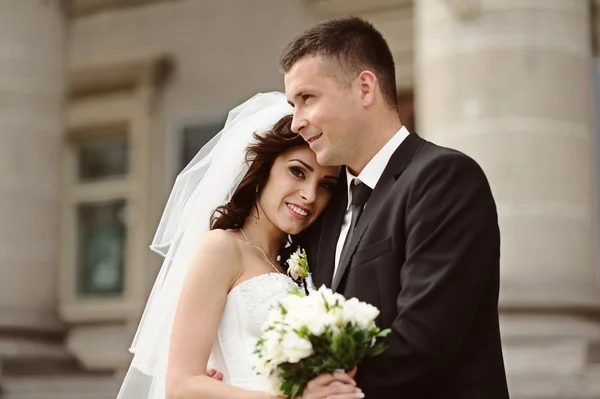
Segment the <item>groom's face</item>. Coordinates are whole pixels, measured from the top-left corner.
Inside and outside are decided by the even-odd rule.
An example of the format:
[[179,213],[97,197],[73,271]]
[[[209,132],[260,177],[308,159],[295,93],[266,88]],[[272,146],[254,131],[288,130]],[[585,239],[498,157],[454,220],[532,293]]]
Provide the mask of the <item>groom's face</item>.
[[349,164],[355,151],[355,135],[360,133],[360,119],[361,111],[356,96],[361,94],[353,85],[343,85],[339,82],[334,80],[335,68],[322,57],[318,55],[314,56],[310,55],[298,60],[285,75],[285,90],[288,101],[294,108],[292,130],[301,135],[315,153],[319,164],[328,166]]

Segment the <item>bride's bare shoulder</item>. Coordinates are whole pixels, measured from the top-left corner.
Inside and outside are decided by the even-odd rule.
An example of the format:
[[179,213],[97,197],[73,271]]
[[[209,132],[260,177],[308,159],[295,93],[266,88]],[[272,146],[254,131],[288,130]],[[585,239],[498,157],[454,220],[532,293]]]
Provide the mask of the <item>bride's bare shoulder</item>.
[[240,241],[235,232],[228,230],[215,229],[210,231],[203,237],[199,247],[199,253],[202,253],[206,257],[217,257],[223,260],[227,260],[230,262],[234,262],[238,263],[241,258]]

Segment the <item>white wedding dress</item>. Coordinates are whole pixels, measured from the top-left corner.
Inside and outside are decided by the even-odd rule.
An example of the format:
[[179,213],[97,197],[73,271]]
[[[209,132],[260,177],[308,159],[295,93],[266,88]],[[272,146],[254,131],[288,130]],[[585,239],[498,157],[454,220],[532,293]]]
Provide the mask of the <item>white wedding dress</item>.
[[265,377],[256,374],[253,369],[256,357],[253,353],[257,341],[262,334],[261,327],[266,321],[270,309],[289,292],[292,287],[297,286],[291,278],[284,274],[272,272],[258,276],[243,282],[233,288],[227,296],[226,303],[218,330],[218,334],[212,349],[207,368],[213,368],[223,373],[223,381],[230,385],[249,390],[258,391],[267,391],[267,381]]

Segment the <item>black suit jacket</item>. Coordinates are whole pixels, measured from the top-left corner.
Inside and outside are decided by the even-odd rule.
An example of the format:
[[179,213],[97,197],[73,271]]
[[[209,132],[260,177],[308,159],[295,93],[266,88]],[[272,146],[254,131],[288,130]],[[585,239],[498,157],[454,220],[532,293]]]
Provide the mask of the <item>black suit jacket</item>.
[[297,239],[305,247],[317,287],[324,283],[349,298],[354,297],[378,307],[381,312],[376,323],[382,328],[392,328],[392,333],[386,338],[390,348],[381,356],[365,360],[358,366],[357,383],[370,399],[504,399],[508,397],[499,330],[498,309],[500,238],[495,203],[484,173],[475,161],[460,152],[434,145],[411,133],[394,153],[365,207],[349,246],[347,254],[340,262],[336,276],[332,281],[335,249],[347,203],[347,184],[342,181],[321,219]]

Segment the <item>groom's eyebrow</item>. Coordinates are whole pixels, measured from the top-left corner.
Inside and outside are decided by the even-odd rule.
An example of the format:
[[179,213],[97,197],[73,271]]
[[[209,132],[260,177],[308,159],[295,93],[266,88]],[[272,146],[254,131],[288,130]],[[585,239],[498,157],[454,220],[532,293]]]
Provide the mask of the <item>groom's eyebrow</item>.
[[[314,168],[305,162],[299,159],[292,159],[288,162],[296,161],[300,163],[305,167],[311,172],[315,171],[314,170]],[[340,179],[336,176],[327,175],[323,177],[326,179],[329,179],[337,181]]]

